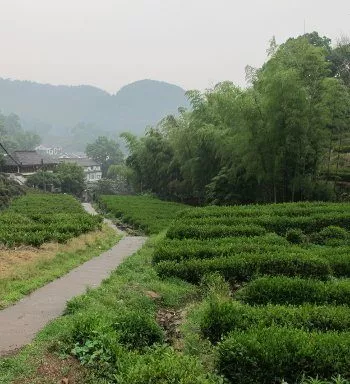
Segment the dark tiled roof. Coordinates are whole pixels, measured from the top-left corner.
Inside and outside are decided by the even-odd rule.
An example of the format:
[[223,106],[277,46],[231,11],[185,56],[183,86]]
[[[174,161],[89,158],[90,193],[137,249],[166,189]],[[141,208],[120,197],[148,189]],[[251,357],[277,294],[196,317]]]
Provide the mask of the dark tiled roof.
[[45,165],[51,165],[59,163],[55,160],[47,156],[39,154],[35,151],[16,151],[10,154],[17,161],[15,162],[8,156],[5,157],[5,164],[9,166],[17,165],[16,162],[24,166],[40,165],[44,164]]
[[60,162],[69,163],[74,163],[79,165],[83,167],[98,166],[102,165],[93,160],[88,158],[60,158],[59,160]]

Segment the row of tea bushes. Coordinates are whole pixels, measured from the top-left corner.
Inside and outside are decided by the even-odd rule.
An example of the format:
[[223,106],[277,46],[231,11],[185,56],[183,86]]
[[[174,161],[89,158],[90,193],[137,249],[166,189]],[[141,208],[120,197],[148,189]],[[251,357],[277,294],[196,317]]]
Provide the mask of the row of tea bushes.
[[220,257],[209,259],[193,259],[181,262],[168,261],[160,262],[155,266],[159,276],[168,277],[174,276],[193,283],[199,283],[204,276],[210,273],[218,272],[229,281],[236,282],[241,282],[248,281],[259,275],[273,275],[296,276],[310,278],[316,278],[324,280],[330,277],[332,271],[328,262],[324,259],[316,256],[305,254],[286,254],[275,252],[277,253],[254,254],[250,253],[246,254],[240,254],[233,257]]
[[242,253],[262,253],[274,251],[281,251],[286,249],[286,247],[294,253],[302,253],[307,251],[297,246],[289,246],[289,242],[283,237],[272,234],[255,237],[248,237],[244,236],[202,240],[196,239],[173,239],[175,240],[165,239],[159,242],[156,246],[153,257],[153,261],[157,263],[161,261],[180,261],[192,259],[202,259],[226,256],[231,256]]
[[297,203],[292,203],[274,204],[262,205],[230,206],[223,206],[219,207],[215,206],[210,206],[202,208],[196,208],[189,211],[184,211],[178,214],[178,218],[186,220],[197,218],[202,219],[208,217],[214,218],[217,217],[243,217],[250,220],[262,216],[285,216],[289,217],[312,216],[320,214],[325,214],[329,213],[333,214],[342,213],[349,210],[348,204],[344,203],[308,202],[301,202]]
[[338,306],[305,304],[296,306],[292,306],[268,304],[263,306],[253,306],[236,301],[216,298],[211,298],[203,303],[200,309],[200,320],[199,325],[202,336],[209,339],[212,343],[216,343],[229,333],[233,331],[243,331],[251,329],[266,328],[272,326],[278,326],[303,329],[312,331],[317,330],[325,332],[328,331],[350,331],[350,312],[347,306]]
[[350,326],[350,279],[336,279],[350,277],[350,204],[307,203],[197,208],[179,213],[166,234],[166,238],[157,245],[153,258],[154,267],[162,277],[177,277],[197,284],[209,280],[208,276],[219,275],[232,287],[233,300],[225,292],[225,298],[211,293],[197,312],[195,329],[199,330],[199,336],[211,342],[217,370],[231,383],[280,383],[284,381],[293,384],[302,382],[304,377],[318,377],[329,380],[338,375],[349,378]]
[[178,239],[189,238],[198,238],[202,239],[219,237],[240,236],[255,236],[264,234],[266,232],[274,232],[280,235],[285,235],[289,229],[299,229],[306,234],[317,233],[326,227],[333,226],[341,227],[350,231],[350,209],[346,212],[340,212],[320,214],[309,216],[294,217],[262,215],[251,218],[235,216],[227,217],[182,218],[177,219],[170,228],[167,233],[168,238]]
[[267,328],[233,332],[217,346],[217,368],[231,383],[248,384],[266,384],[286,382],[291,383],[297,383],[301,381],[303,376],[329,379],[340,374],[346,379],[350,379],[350,332],[309,332],[304,330],[291,328],[271,326]]
[[102,222],[102,217],[90,215],[84,211],[79,202],[71,196],[67,195],[39,194],[28,195],[14,200],[8,209],[0,214],[0,243],[8,247],[23,245],[39,246],[46,242],[64,242],[81,234],[101,228]]
[[182,222],[176,221],[169,229],[166,236],[171,239],[187,239],[191,238],[196,239],[202,239],[221,238],[233,236],[259,236],[263,235],[267,232],[266,229],[261,226],[252,224],[241,224],[233,225],[204,223]]
[[280,304],[300,305],[304,303],[338,305],[350,305],[350,279],[324,281],[326,282],[311,279],[291,278],[280,276],[275,277],[264,277],[254,280],[242,289],[236,294],[236,298],[246,303],[253,305]]
[[188,206],[179,203],[167,202],[148,196],[124,196],[107,195],[99,197],[99,205],[101,209],[110,213],[115,217],[134,228],[142,230],[147,234],[154,234],[159,232],[168,227],[179,211],[186,209]]

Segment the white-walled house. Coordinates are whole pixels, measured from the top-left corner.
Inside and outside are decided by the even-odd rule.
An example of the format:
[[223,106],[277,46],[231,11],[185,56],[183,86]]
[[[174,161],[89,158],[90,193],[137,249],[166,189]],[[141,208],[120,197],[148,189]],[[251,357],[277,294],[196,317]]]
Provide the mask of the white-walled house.
[[61,158],[60,157],[59,162],[70,163],[74,163],[80,166],[84,169],[85,177],[85,181],[89,183],[93,183],[96,182],[102,178],[101,164],[98,163],[91,159],[87,158]]

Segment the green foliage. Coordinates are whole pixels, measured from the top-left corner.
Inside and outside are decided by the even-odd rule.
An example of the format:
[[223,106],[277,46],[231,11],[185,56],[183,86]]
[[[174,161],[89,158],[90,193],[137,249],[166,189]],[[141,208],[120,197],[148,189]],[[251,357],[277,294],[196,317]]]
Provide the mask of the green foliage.
[[286,306],[269,304],[264,306],[251,306],[227,299],[220,299],[216,297],[210,297],[201,306],[197,311],[200,312],[199,321],[200,333],[214,343],[219,341],[231,331],[242,331],[274,326],[272,325],[294,328],[298,328],[311,331],[318,330],[323,332],[334,331],[348,331],[350,328],[350,312],[348,306],[328,306],[330,305],[317,306],[308,304],[297,306]]
[[254,224],[248,225],[243,224],[237,225],[214,224],[207,223],[209,224],[198,222],[200,223],[177,223],[172,226],[167,232],[167,237],[171,239],[187,239],[191,238],[198,239],[205,239],[222,237],[241,236],[255,236],[264,235],[267,231],[262,227]]
[[183,355],[166,346],[162,346],[150,351],[143,355],[136,356],[132,363],[122,365],[122,371],[115,375],[115,379],[118,384],[128,384],[132,383],[145,384],[170,384],[174,383],[189,384],[219,384],[224,382],[220,378],[208,373],[206,373],[201,363],[194,357]]
[[118,334],[117,338],[120,343],[125,346],[134,349],[140,349],[151,346],[154,344],[162,344],[164,340],[164,335],[163,331],[153,318],[142,310],[130,311],[121,316],[117,316],[114,327]]
[[338,376],[332,378],[331,381],[323,380],[316,378],[317,379],[311,378],[310,378],[303,380],[301,384],[349,384],[350,382],[339,375],[336,375]]
[[[118,187],[118,191],[122,193],[132,192],[132,181],[134,177],[134,173],[132,169],[124,164],[120,164],[118,165],[113,165],[109,166],[107,173],[107,177],[115,182]],[[102,193],[105,194],[112,194],[110,193]]]
[[50,172],[38,172],[28,176],[26,180],[26,184],[31,187],[35,187],[40,189],[43,190],[48,190],[52,187],[59,188],[61,183],[59,178],[57,174]]
[[64,193],[68,193],[73,194],[77,196],[80,196],[85,187],[85,178],[84,171],[82,167],[74,163],[61,163],[55,168],[55,173],[57,177],[60,182],[61,191]]
[[68,303],[66,314],[71,325],[67,334],[61,335],[61,344],[66,352],[73,352],[78,359],[92,369],[99,378],[103,378],[110,383],[148,383],[150,379],[155,383],[172,383],[176,382],[191,383],[221,383],[220,379],[210,375],[197,359],[175,351],[170,347],[163,345],[164,339],[164,332],[156,322],[157,303],[146,295],[146,291],[156,291],[161,297],[159,304],[162,308],[179,308],[194,295],[194,287],[179,280],[160,280],[151,266],[150,262],[153,249],[152,242],[148,242],[143,249],[126,260],[100,287],[74,299]]
[[347,230],[341,227],[337,226],[329,226],[324,228],[319,232],[313,235],[312,240],[318,244],[325,244],[330,245],[335,243],[336,244],[340,241],[349,239],[350,234]]
[[9,205],[12,199],[18,196],[24,195],[26,192],[26,188],[18,184],[17,182],[13,181],[4,175],[0,173],[0,209],[3,209]]
[[332,149],[340,144],[349,131],[349,112],[350,101],[348,65],[349,61],[349,41],[344,41],[335,49],[331,49],[330,40],[313,32],[297,38],[289,39],[282,45],[271,44],[267,61],[260,69],[247,71],[251,86],[243,90],[229,82],[220,83],[205,92],[189,91],[187,95],[192,107],[191,111],[181,110],[179,116],[167,116],[156,127],[148,129],[145,137],[138,139],[129,135],[123,135],[129,146],[128,165],[135,171],[134,188],[139,191],[146,189],[162,197],[196,203],[226,204],[249,202],[276,202],[306,200],[335,200],[334,183],[330,177],[330,166],[336,162],[332,158]]
[[[269,253],[286,252],[286,247],[289,245],[285,238],[272,234],[265,234],[267,235],[248,237],[242,236],[238,237],[216,238],[203,240],[197,239],[164,239],[156,244],[155,251],[153,257],[153,262],[157,263],[161,261],[183,261],[191,259],[202,259],[220,257],[227,257],[243,253],[252,253],[256,254]],[[290,245],[289,249],[294,253],[303,253],[304,249]]]
[[176,276],[192,283],[197,283],[208,273],[218,272],[229,281],[234,282],[242,282],[250,280],[258,275],[276,275],[295,276],[325,279],[330,276],[331,270],[328,262],[325,260],[316,256],[291,254],[287,255],[275,253],[277,254],[240,254],[234,257],[220,257],[208,259],[193,259],[181,262],[166,261],[158,263],[155,267],[160,276]]
[[102,219],[100,216],[93,216],[86,213],[82,208],[79,202],[71,196],[65,195],[35,194],[29,194],[14,201],[9,208],[0,215],[0,243],[5,245],[11,247],[23,244],[37,246],[50,241],[65,242],[71,238],[96,229],[101,227]]
[[349,379],[350,349],[350,333],[338,333],[334,332],[320,333],[273,326],[265,329],[232,332],[230,336],[220,343],[217,349],[217,367],[220,373],[224,375],[230,383],[254,384],[258,383],[267,384],[280,382],[284,380],[293,383],[297,382],[304,376],[318,377],[322,379],[330,379],[339,374]]
[[342,280],[333,280],[324,282],[315,280],[283,277],[262,277],[251,282],[236,294],[236,298],[246,303],[262,305],[269,304],[285,304],[298,305],[306,303],[316,304],[345,305],[350,305],[350,280],[346,279]]
[[290,243],[297,244],[301,244],[305,242],[306,241],[306,237],[300,229],[291,229],[286,232],[286,238]]
[[[30,131],[26,131],[22,128],[20,120],[17,115],[12,113],[7,116],[0,113],[0,132],[1,142],[7,150],[7,151],[12,152],[16,150],[32,150],[40,144],[41,140],[40,136],[35,133]],[[3,153],[2,148],[0,153]]]
[[[161,276],[175,276],[197,284],[206,273],[218,272],[229,281],[236,282],[248,281],[260,275],[282,275],[286,276],[325,279],[331,275],[339,277],[350,277],[350,257],[346,256],[346,247],[349,242],[349,204],[297,203],[287,203],[285,204],[198,208],[180,212],[168,230],[165,239],[157,245],[153,259],[156,269]],[[314,243],[328,245],[322,249]],[[315,229],[320,231],[313,233]]]
[[102,166],[102,172],[103,176],[106,176],[108,170],[111,165],[117,165],[123,163],[123,154],[117,142],[104,136],[99,136],[94,143],[88,144],[85,151],[88,157],[103,165]]
[[168,227],[171,221],[176,215],[180,211],[186,208],[186,206],[181,204],[165,202],[153,197],[145,196],[100,196],[99,203],[101,208],[109,212],[119,219],[135,228],[143,230],[148,234],[155,234]]

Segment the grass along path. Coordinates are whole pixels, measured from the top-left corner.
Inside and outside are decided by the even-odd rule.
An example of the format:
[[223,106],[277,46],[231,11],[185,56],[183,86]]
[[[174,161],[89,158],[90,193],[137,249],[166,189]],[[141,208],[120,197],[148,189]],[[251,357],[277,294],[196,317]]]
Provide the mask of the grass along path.
[[64,379],[69,379],[69,383],[92,384],[108,384],[112,383],[125,384],[171,383],[194,384],[222,384],[221,379],[208,372],[199,359],[175,350],[165,343],[165,332],[156,322],[157,313],[170,314],[182,308],[199,294],[197,287],[177,279],[160,279],[152,266],[152,256],[157,237],[152,237],[143,248],[123,262],[100,287],[70,301],[66,310],[66,314],[52,322],[39,333],[32,344],[27,346],[15,356],[0,359],[0,384],[18,383],[25,384],[29,383],[52,384],[60,382]]
[[0,311],[0,356],[21,347],[31,341],[35,334],[49,322],[63,313],[67,301],[85,292],[87,288],[98,286],[122,261],[126,257],[132,254],[144,244],[144,238],[138,237],[124,237],[118,244],[111,249],[97,257],[72,270],[64,276],[52,282],[37,290],[13,306]]
[[48,243],[43,245],[39,248],[29,247],[22,247],[15,249],[0,249],[0,309],[7,307],[43,285],[63,275],[72,269],[96,256],[110,248],[122,237],[105,224],[100,232],[100,230],[81,235],[79,237],[69,240],[66,244]]

